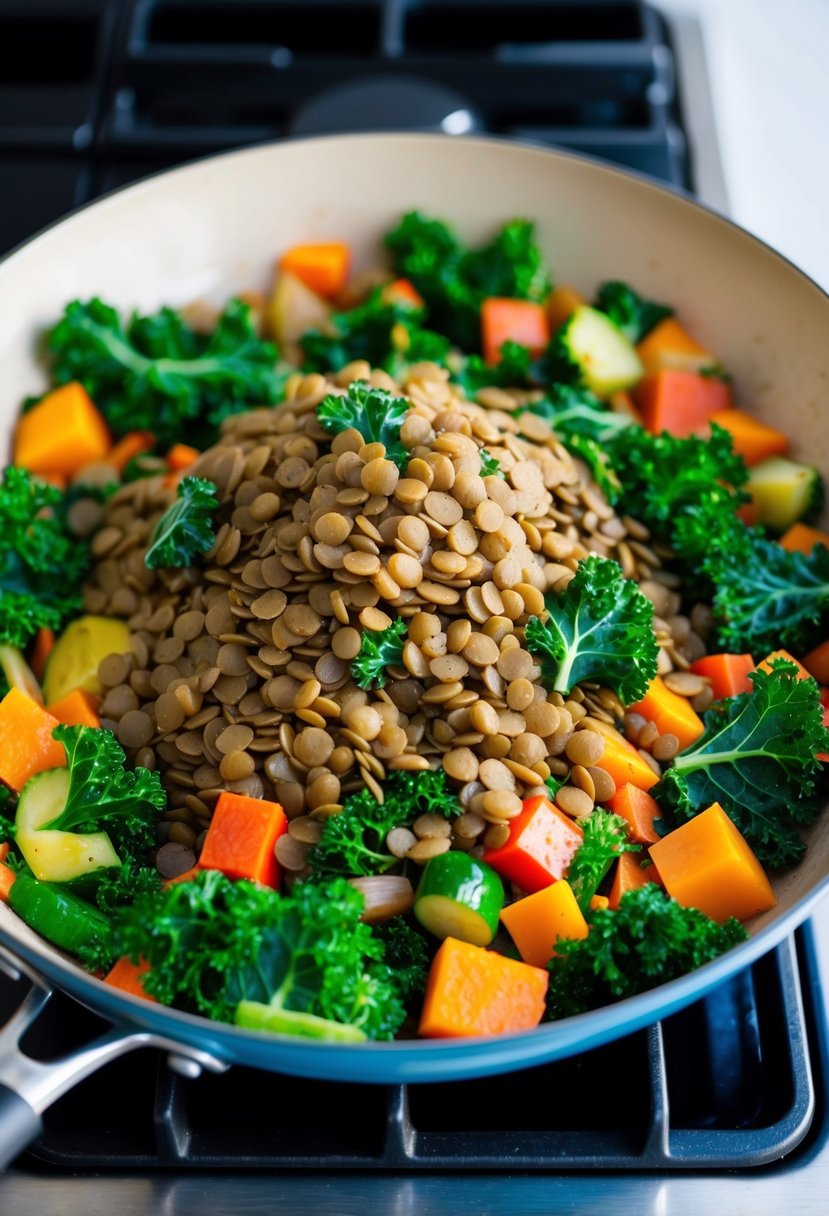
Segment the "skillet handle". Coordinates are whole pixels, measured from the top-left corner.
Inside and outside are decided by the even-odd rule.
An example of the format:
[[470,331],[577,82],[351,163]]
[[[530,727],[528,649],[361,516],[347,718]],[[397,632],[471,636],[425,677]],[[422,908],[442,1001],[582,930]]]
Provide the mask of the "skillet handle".
[[42,1130],[42,1118],[15,1090],[0,1082],[0,1171],[4,1170],[26,1148],[39,1136]]

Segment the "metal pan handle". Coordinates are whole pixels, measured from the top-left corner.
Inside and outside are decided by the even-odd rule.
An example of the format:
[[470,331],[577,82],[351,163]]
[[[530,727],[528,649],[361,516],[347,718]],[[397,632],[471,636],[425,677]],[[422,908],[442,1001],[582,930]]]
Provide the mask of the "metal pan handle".
[[0,947],[0,968],[16,980],[24,976],[33,984],[18,1010],[0,1031],[0,1170],[4,1170],[42,1131],[42,1112],[79,1082],[105,1064],[137,1048],[154,1047],[170,1052],[170,1065],[187,1076],[197,1076],[204,1069],[214,1072],[224,1072],[228,1066],[224,1061],[174,1040],[144,1031],[115,1026],[90,1044],[54,1061],[43,1062],[34,1060],[21,1050],[20,1041],[50,999],[53,991],[38,974],[22,964]]

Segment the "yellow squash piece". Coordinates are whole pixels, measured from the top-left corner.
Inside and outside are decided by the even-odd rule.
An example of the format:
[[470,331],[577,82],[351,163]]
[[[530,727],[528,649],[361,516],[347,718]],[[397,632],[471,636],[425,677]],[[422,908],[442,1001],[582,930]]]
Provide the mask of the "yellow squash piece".
[[127,653],[130,649],[130,631],[123,621],[106,617],[86,615],[71,623],[57,641],[48,661],[43,682],[44,697],[47,704],[56,704],[70,693],[78,689],[100,696],[104,693],[97,674],[100,662],[109,655]]
[[68,768],[50,770],[33,777],[27,784],[19,800],[16,816],[16,843],[36,878],[43,881],[58,882],[67,881],[103,867],[120,866],[120,860],[106,832],[83,834],[38,826],[56,818],[65,806],[70,780]]

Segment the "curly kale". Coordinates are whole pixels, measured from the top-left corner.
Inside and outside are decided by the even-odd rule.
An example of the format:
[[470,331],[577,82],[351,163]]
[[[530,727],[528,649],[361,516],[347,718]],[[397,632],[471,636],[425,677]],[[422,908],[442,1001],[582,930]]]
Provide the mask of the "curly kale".
[[210,869],[188,881],[174,884],[155,893],[140,895],[132,905],[115,910],[109,947],[136,960],[144,957],[151,966],[143,984],[160,1002],[226,1021],[238,1020],[239,1004],[263,1005],[284,1033],[337,1038],[337,1026],[351,1026],[369,1038],[391,1038],[403,1021],[404,1011],[395,978],[383,959],[383,945],[360,919],[364,905],[362,894],[341,879],[323,885],[297,884],[289,896],[245,880],[233,881]]
[[409,403],[405,398],[395,397],[386,390],[370,387],[367,382],[355,381],[349,385],[346,395],[329,394],[317,407],[317,417],[324,430],[333,435],[352,428],[359,432],[365,443],[382,443],[386,450],[386,457],[403,469],[408,459],[408,454],[400,438],[400,429],[409,408]]
[[695,908],[678,905],[653,882],[623,895],[618,910],[597,910],[593,915],[589,934],[582,940],[559,940],[549,967],[548,1014],[551,1019],[568,1017],[633,996],[693,971],[743,941],[748,933],[734,917],[720,925]]
[[399,914],[376,926],[374,932],[384,945],[384,960],[392,969],[403,1000],[408,1006],[425,993],[429,969],[438,944],[437,939],[429,939],[413,924]]
[[463,358],[449,357],[447,364],[452,370],[452,381],[461,386],[468,397],[472,398],[481,389],[494,386],[507,388],[524,387],[540,382],[537,377],[537,361],[528,347],[513,341],[507,341],[501,347],[501,356],[497,364],[487,363],[481,355],[473,354]]
[[36,479],[26,470],[10,466],[5,469],[0,491],[0,643],[23,649],[41,626],[59,630],[65,619],[82,608],[81,582],[89,564],[88,547],[71,534],[67,522],[64,496],[59,490]]
[[165,308],[146,318],[135,314],[123,323],[116,310],[97,298],[84,303],[76,299],[66,307],[63,317],[48,335],[56,383],[80,380],[117,437],[137,429],[150,430],[163,448],[185,435],[201,449],[214,442],[219,424],[225,417],[250,407],[278,400],[284,378],[276,369],[277,348],[258,337],[248,304],[232,299],[209,335],[197,334],[176,310]]
[[582,437],[612,448],[616,436],[634,427],[634,420],[629,414],[612,410],[588,389],[579,385],[553,384],[548,389],[544,398],[516,410],[516,418],[528,412],[545,418],[564,444],[569,443],[574,437]]
[[150,569],[184,567],[192,565],[197,557],[209,551],[214,543],[215,537],[212,515],[219,505],[216,486],[213,482],[200,478],[191,476],[183,478],[178,487],[176,500],[162,515],[155,528],[145,556],[145,563]]
[[424,360],[444,365],[449,349],[447,337],[422,327],[423,310],[406,300],[390,298],[382,287],[377,287],[366,301],[349,310],[332,314],[325,331],[311,329],[302,336],[301,343],[306,359],[305,368],[310,371],[338,371],[352,361],[365,360],[374,368],[381,368],[396,377],[406,365]]
[[640,851],[640,846],[629,841],[627,823],[625,819],[608,811],[596,809],[579,823],[583,831],[583,838],[568,868],[566,877],[583,914],[587,915],[590,902],[613,863],[623,853],[629,851]]
[[447,786],[444,771],[427,770],[416,772],[397,771],[390,774],[383,785],[384,801],[380,804],[366,788],[348,797],[341,812],[325,821],[321,839],[311,848],[308,859],[313,877],[318,878],[334,875],[363,876],[384,873],[400,866],[400,860],[387,851],[385,840],[392,829],[410,824],[422,813],[437,813],[449,818],[460,814],[462,809],[456,795]]
[[470,352],[480,351],[480,306],[487,297],[509,297],[541,301],[549,291],[549,276],[535,238],[534,225],[518,218],[505,225],[489,243],[478,249],[465,248],[446,224],[411,211],[384,240],[391,252],[396,272],[409,280],[426,302],[430,324],[464,350]]
[[758,670],[752,673],[753,691],[725,699],[704,715],[705,731],[697,741],[678,755],[653,792],[663,810],[683,822],[718,801],[764,865],[779,868],[795,863],[806,849],[797,829],[812,822],[820,810],[815,792],[816,777],[822,768],[816,753],[829,751],[829,732],[824,727],[819,687],[813,679],[799,679],[795,665],[780,659],[773,661],[770,671]]
[[653,607],[634,582],[625,578],[616,561],[592,554],[580,563],[575,576],[561,593],[546,597],[547,617],[545,621],[531,616],[525,628],[527,649],[541,657],[542,672],[552,690],[567,694],[577,683],[586,680],[597,681],[614,690],[624,704],[632,704],[642,697],[656,674],[658,650],[653,631]]
[[407,639],[407,624],[404,618],[398,618],[386,629],[378,631],[367,630],[362,634],[360,650],[351,663],[351,673],[358,686],[364,689],[384,687],[386,680],[386,667],[401,665],[404,646]]
[[592,307],[605,313],[634,344],[639,342],[662,320],[673,315],[674,310],[669,306],[644,299],[629,284],[619,281],[607,281],[599,287]]

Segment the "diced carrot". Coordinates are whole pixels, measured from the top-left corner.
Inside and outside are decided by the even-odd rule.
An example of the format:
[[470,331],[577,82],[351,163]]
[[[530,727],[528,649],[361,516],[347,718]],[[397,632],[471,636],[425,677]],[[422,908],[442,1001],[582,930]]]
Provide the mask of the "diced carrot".
[[55,645],[55,633],[51,628],[41,627],[35,636],[30,658],[30,667],[38,681],[42,681],[47,661]]
[[47,711],[60,722],[70,725],[77,725],[97,728],[100,727],[100,718],[97,712],[98,698],[94,698],[91,694],[81,689],[75,689],[57,702],[47,707]]
[[137,964],[132,962],[128,957],[124,956],[118,960],[104,978],[103,982],[127,994],[141,997],[158,1004],[157,999],[149,994],[145,989],[142,982],[143,977],[147,975],[150,970],[150,965],[144,958]]
[[606,896],[598,894],[594,894],[590,899],[589,904],[590,911],[605,910],[609,907],[609,898]]
[[757,666],[757,670],[771,671],[773,660],[782,659],[795,665],[798,670],[797,675],[797,679],[807,679],[812,678],[811,674],[804,665],[795,658],[786,649],[778,649],[769,653]]
[[792,525],[781,537],[779,543],[783,548],[791,552],[798,552],[810,555],[816,544],[829,548],[829,534],[799,522]]
[[104,459],[112,446],[105,422],[82,385],[74,380],[52,391],[18,420],[14,444],[14,463],[38,474],[54,473],[72,476],[87,464]]
[[346,244],[337,242],[315,244],[299,244],[283,254],[279,262],[279,270],[289,272],[299,279],[308,287],[323,297],[330,298],[334,296],[344,287],[348,274],[350,259],[350,250]]
[[413,308],[422,309],[425,305],[423,298],[410,281],[405,278],[398,278],[385,285],[382,290],[382,297],[384,302],[405,304]]
[[182,472],[194,464],[201,454],[199,450],[189,445],[177,443],[170,448],[166,457],[168,468],[173,472]]
[[524,962],[542,968],[546,967],[555,952],[555,944],[561,938],[581,939],[587,936],[588,926],[568,882],[562,879],[530,895],[515,901],[501,910],[500,918],[510,934]]
[[445,940],[435,955],[429,974],[418,1033],[423,1037],[448,1038],[515,1033],[531,1029],[539,1023],[544,1013],[548,976],[546,971],[450,937]]
[[822,643],[803,656],[802,664],[817,681],[821,685],[829,685],[829,641]]
[[686,437],[697,432],[715,412],[729,407],[731,398],[729,385],[717,378],[703,376],[696,372],[674,369],[664,369],[654,374],[645,376],[633,391],[634,400],[641,413],[644,426],[655,435],[665,431],[680,437]]
[[665,317],[651,331],[635,348],[647,374],[652,374],[664,369],[677,369],[695,372],[716,365],[717,361],[714,355],[699,343],[672,317]]
[[597,762],[597,766],[603,769],[613,780],[617,788],[630,783],[644,790],[650,789],[659,780],[658,776],[632,745],[618,734],[604,734],[605,748],[604,753]]
[[274,888],[279,886],[280,871],[274,852],[276,841],[287,829],[287,820],[281,806],[277,803],[223,791],[219,796],[207,832],[199,862],[201,868],[216,869],[233,879],[245,878]]
[[10,890],[16,879],[16,874],[11,868],[0,862],[0,902],[8,903]]
[[704,731],[703,722],[693,709],[687,699],[669,690],[660,676],[656,676],[641,701],[629,707],[630,712],[639,714],[656,725],[661,735],[671,733],[678,738],[681,751],[690,746]]
[[0,863],[5,862],[9,854],[10,848],[10,844],[7,842],[3,842],[0,846]]
[[482,347],[485,361],[491,365],[500,362],[502,345],[509,340],[527,346],[533,354],[540,354],[547,345],[550,337],[550,327],[547,313],[543,305],[531,301],[508,298],[490,297],[483,301],[481,308],[481,323]]
[[762,867],[741,833],[718,803],[714,804],[651,846],[649,852],[658,869],[667,893],[684,906],[694,906],[721,923],[731,916],[743,920],[773,907],[776,901],[772,887]]
[[549,295],[546,304],[548,318],[551,331],[559,329],[569,318],[576,309],[586,304],[587,300],[577,291],[569,285],[560,284]]
[[152,450],[155,445],[155,437],[150,431],[132,431],[123,436],[110,450],[106,458],[107,464],[111,465],[121,474],[129,462],[136,457]]
[[52,737],[52,732],[59,723],[51,714],[16,688],[12,688],[0,703],[0,780],[19,794],[28,779],[41,771],[66,766],[66,757],[63,746]]
[[655,799],[647,792],[630,783],[626,783],[619,788],[610,800],[608,805],[613,812],[625,819],[628,824],[630,837],[634,842],[642,844],[654,843],[661,838],[654,825],[654,821],[662,817],[661,809]]
[[564,875],[583,838],[582,829],[542,795],[524,801],[522,812],[509,824],[510,836],[503,846],[485,851],[483,859],[499,873],[514,882],[525,892],[534,893],[561,879]]
[[625,852],[620,855],[616,867],[608,901],[609,907],[614,910],[618,909],[622,896],[631,890],[635,890],[649,883],[658,881],[659,877],[655,865],[642,866],[640,856],[631,852]]
[[[734,451],[743,457],[747,465],[752,466],[773,455],[784,455],[789,449],[789,438],[782,432],[771,427],[744,411],[734,408],[725,408],[716,411],[709,416],[708,423],[715,423],[730,433]],[[708,426],[703,432],[708,434]]]
[[753,686],[747,675],[755,669],[755,663],[751,654],[710,654],[694,662],[691,667],[692,672],[709,680],[715,700],[720,700],[746,692],[752,692]]

